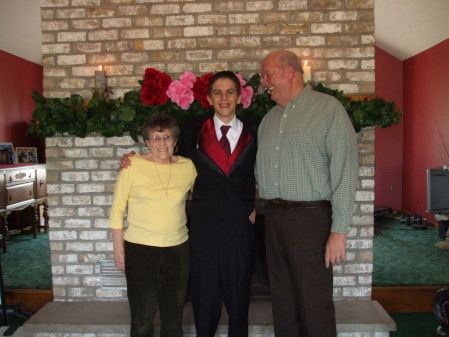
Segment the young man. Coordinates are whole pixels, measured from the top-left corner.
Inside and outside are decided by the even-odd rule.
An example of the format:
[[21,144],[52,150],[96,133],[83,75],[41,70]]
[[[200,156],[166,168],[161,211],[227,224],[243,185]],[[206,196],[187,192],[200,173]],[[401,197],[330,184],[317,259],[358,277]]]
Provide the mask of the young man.
[[[241,98],[241,89],[239,81],[233,72],[225,71],[214,75],[209,81],[208,100],[215,110],[214,115],[194,121],[184,129],[182,138],[186,156],[192,159],[198,172],[193,191],[190,228],[191,252],[191,273],[192,301],[198,337],[214,337],[219,320],[223,301],[229,316],[229,337],[243,337],[248,335],[248,312],[253,261],[253,229],[249,220],[250,215],[254,209],[255,184],[254,169],[256,154],[256,126],[240,119],[236,115],[236,108]],[[220,144],[222,136],[229,140],[230,154],[226,152]],[[224,136],[221,129],[222,125],[231,127]]]
[[[257,126],[236,116],[236,109],[241,99],[241,88],[239,80],[233,72],[224,71],[216,73],[210,80],[208,91],[208,100],[214,109],[214,114],[196,119],[183,128],[180,141],[180,154],[190,158],[195,164],[198,174],[194,185],[190,216],[191,272],[192,301],[197,337],[214,337],[221,314],[223,302],[229,315],[228,337],[244,337],[248,335],[248,313],[253,262],[253,249],[254,237],[251,223],[254,219],[255,176],[254,169],[257,147],[256,143]],[[127,166],[124,158],[121,167]],[[222,125],[227,130],[222,133]]]

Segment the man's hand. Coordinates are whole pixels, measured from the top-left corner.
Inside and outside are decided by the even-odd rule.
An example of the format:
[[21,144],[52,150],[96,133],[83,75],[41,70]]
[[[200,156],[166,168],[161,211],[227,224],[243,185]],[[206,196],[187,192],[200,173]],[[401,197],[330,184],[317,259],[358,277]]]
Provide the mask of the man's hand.
[[254,209],[249,216],[249,219],[252,224],[254,224],[256,219],[256,209]]
[[122,155],[119,168],[120,170],[128,168],[131,164],[131,160],[128,158],[136,154],[134,151],[130,151],[132,152]]
[[346,262],[346,243],[347,239],[345,234],[339,233],[331,232],[328,239],[326,244],[325,257],[325,264],[328,269],[331,265],[340,265],[341,262]]

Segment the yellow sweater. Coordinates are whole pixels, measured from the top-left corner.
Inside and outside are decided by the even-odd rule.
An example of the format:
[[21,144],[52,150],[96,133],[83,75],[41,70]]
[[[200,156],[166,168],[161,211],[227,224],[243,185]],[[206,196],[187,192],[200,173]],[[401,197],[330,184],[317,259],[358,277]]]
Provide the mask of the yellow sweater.
[[188,191],[192,189],[197,172],[191,160],[180,156],[176,163],[168,164],[159,164],[143,159],[137,155],[130,158],[132,163],[130,167],[121,171],[116,184],[110,216],[109,227],[113,229],[120,229],[124,227],[123,222],[126,207],[128,207],[127,218],[128,227],[125,234],[125,240],[134,243],[162,247],[166,247],[178,245],[188,240],[188,230],[186,226],[187,219],[185,209],[185,203]]

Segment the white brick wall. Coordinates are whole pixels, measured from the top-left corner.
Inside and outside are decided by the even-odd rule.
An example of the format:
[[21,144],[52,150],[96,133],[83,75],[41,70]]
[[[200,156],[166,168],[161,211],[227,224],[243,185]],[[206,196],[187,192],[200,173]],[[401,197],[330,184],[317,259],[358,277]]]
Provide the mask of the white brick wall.
[[52,258],[53,286],[56,300],[61,299],[93,299],[97,296],[107,298],[115,297],[124,298],[124,294],[120,291],[104,291],[100,290],[99,261],[111,257],[112,244],[107,226],[108,216],[112,198],[112,192],[118,173],[119,157],[131,149],[139,151],[140,147],[136,145],[130,137],[122,137],[106,138],[99,136],[90,136],[85,138],[67,137],[55,137],[47,138],[46,144],[48,179],[48,190],[51,202],[49,211],[50,219],[50,229],[49,233]]
[[205,1],[199,3],[183,0],[160,1],[124,0],[105,1],[101,0],[60,1],[41,1],[42,29],[43,33],[42,46],[45,81],[44,85],[45,95],[51,97],[64,97],[74,93],[90,98],[94,84],[94,73],[100,63],[104,66],[113,97],[122,96],[125,92],[138,87],[138,80],[142,78],[145,68],[152,67],[165,71],[174,77],[187,70],[199,75],[224,69],[238,71],[247,77],[260,70],[260,63],[268,52],[274,49],[292,49],[312,64],[313,79],[333,88],[344,89],[346,93],[374,93],[374,1],[358,0],[339,0],[229,1],[225,2]]

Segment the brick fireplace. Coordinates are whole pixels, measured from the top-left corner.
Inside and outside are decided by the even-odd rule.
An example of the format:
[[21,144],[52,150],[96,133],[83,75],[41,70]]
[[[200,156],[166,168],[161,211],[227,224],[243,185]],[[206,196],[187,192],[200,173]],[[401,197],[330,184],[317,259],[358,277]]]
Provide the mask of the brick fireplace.
[[[120,97],[127,91],[137,88],[146,67],[152,67],[166,72],[175,79],[187,69],[197,75],[227,69],[239,72],[246,78],[260,70],[261,61],[271,51],[277,49],[289,49],[312,64],[312,79],[329,87],[343,90],[348,94],[373,94],[374,87],[374,0],[353,0],[207,1],[176,0],[170,1],[146,0],[42,0],[41,5],[43,38],[44,92],[45,97],[65,97],[75,93],[90,98],[95,85],[95,70],[103,64],[113,97]],[[119,156],[131,150],[140,151],[142,147],[127,136],[107,138],[97,135],[85,137],[57,136],[46,139],[50,226],[50,242],[54,296],[56,301],[101,300],[126,300],[126,291],[102,288],[100,282],[100,261],[112,259],[112,243],[107,226],[108,217],[117,171]],[[360,131],[358,138],[360,168],[353,222],[348,240],[348,263],[335,268],[334,287],[334,299],[371,299],[371,292],[374,180],[374,131],[370,129]]]

